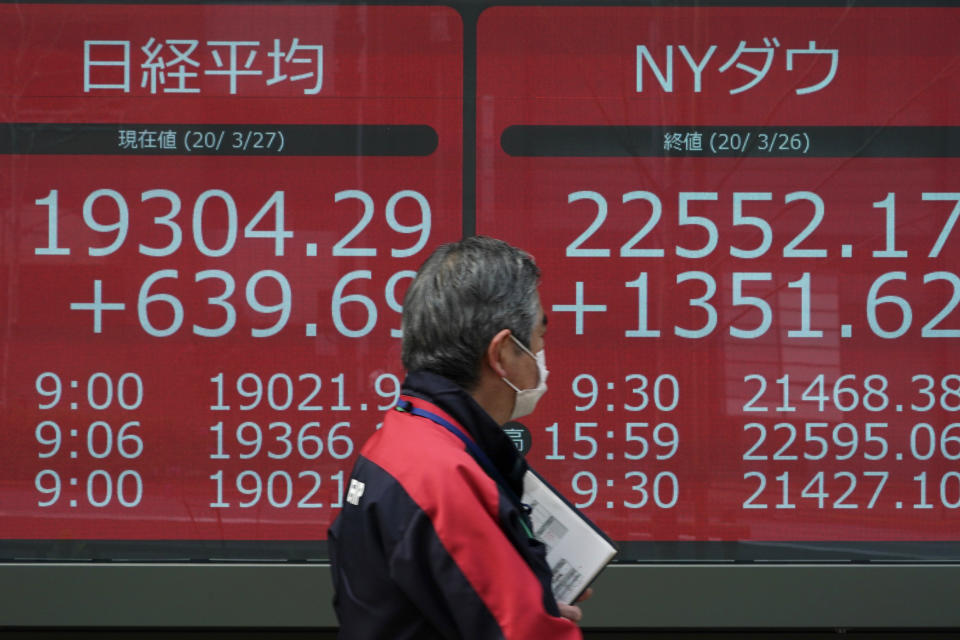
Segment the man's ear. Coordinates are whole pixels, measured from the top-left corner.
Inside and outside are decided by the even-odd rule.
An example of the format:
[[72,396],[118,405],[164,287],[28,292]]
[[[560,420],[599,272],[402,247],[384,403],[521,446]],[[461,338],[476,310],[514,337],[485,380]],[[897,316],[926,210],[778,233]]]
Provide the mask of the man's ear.
[[509,329],[503,329],[492,338],[488,346],[485,354],[486,362],[498,377],[506,377],[507,373],[503,365],[503,351],[508,345],[511,332]]

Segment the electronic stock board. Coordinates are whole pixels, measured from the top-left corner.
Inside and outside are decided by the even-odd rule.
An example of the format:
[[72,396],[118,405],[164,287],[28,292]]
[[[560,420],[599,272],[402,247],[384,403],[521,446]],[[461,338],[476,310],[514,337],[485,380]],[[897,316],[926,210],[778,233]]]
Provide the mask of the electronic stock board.
[[0,557],[6,561],[325,561],[325,531],[340,507],[353,458],[400,392],[400,310],[405,288],[432,248],[472,232],[499,237],[532,252],[542,270],[550,391],[538,411],[511,430],[532,464],[621,545],[621,563],[950,563],[960,559],[956,528],[960,497],[960,228],[960,185],[956,184],[960,90],[954,7],[838,6],[450,6],[263,4],[0,4],[0,89],[2,180],[0,411]]

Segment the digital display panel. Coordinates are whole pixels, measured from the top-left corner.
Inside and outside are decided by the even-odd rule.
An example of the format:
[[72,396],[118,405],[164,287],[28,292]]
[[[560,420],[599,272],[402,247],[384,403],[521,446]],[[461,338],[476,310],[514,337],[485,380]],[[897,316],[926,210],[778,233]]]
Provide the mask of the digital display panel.
[[0,6],[0,94],[2,174],[0,413],[4,444],[0,451],[0,546],[16,549],[16,541],[310,541],[306,556],[321,557],[327,527],[336,515],[355,454],[400,392],[400,304],[415,270],[436,245],[459,238],[462,230],[462,21],[451,8],[386,6],[4,4]]
[[[622,545],[619,560],[957,560],[956,515],[960,505],[960,315],[957,67],[953,7],[488,7],[466,27],[477,31],[476,50],[464,50],[462,17],[451,7],[335,5],[58,5],[0,3],[1,223],[0,480],[0,558],[324,558],[326,529],[337,513],[354,457],[400,389],[400,303],[415,269],[434,247],[472,228],[530,250],[542,268],[550,392],[516,437],[534,467]],[[463,210],[464,186],[476,189],[476,211]]]
[[527,458],[613,538],[624,542],[621,559],[955,559],[960,488],[960,228],[959,141],[960,91],[954,8],[494,7],[481,14],[478,29],[477,128],[477,230],[529,249],[544,272],[541,294],[548,317],[549,402],[527,421],[533,444]]

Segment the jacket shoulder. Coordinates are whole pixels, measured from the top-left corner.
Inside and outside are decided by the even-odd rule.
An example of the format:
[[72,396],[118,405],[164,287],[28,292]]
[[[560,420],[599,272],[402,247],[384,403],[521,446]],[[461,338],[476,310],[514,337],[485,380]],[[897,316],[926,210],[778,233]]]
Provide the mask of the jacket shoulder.
[[423,510],[433,515],[433,510],[453,504],[463,508],[462,500],[469,499],[481,502],[492,517],[498,513],[499,491],[496,484],[466,450],[462,441],[444,428],[427,419],[404,413],[391,411],[384,420],[383,426],[362,449],[361,455],[379,467],[397,482]]

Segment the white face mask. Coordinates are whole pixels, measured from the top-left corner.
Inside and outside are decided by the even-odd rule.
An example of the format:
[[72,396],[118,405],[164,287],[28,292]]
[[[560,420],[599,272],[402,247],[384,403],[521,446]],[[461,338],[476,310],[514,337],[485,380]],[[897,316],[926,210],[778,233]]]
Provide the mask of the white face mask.
[[545,353],[543,349],[534,354],[511,334],[510,338],[526,353],[535,359],[538,368],[539,378],[538,385],[534,388],[521,390],[509,381],[505,376],[501,379],[516,392],[514,408],[508,420],[513,420],[528,415],[533,412],[539,400],[547,390],[546,380],[549,373],[545,364]]

